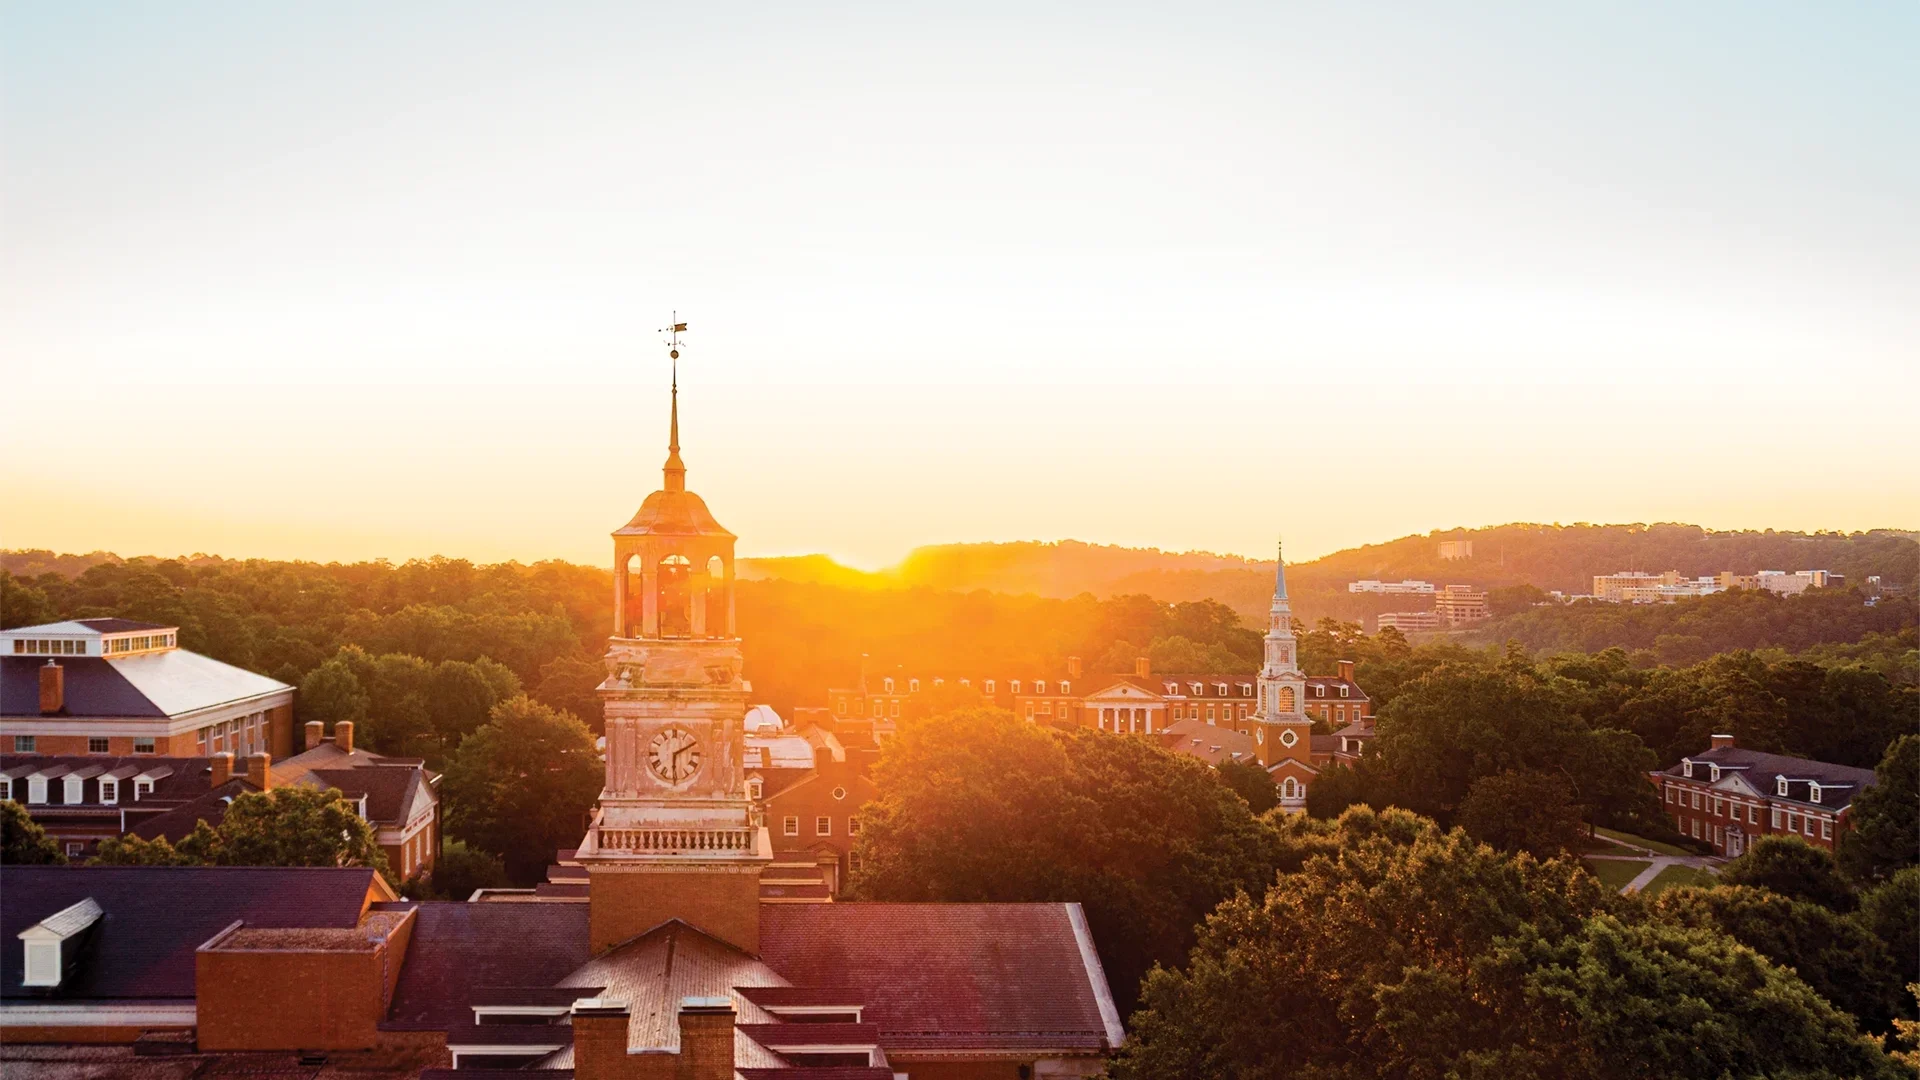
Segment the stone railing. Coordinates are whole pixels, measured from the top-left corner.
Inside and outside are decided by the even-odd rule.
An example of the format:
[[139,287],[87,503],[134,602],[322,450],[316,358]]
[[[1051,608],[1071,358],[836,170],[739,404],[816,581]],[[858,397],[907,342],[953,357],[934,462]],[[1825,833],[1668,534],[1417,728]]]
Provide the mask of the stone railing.
[[598,833],[598,846],[601,851],[613,851],[656,854],[720,852],[752,852],[755,847],[755,832],[747,829],[667,829],[661,828],[619,829],[601,828]]

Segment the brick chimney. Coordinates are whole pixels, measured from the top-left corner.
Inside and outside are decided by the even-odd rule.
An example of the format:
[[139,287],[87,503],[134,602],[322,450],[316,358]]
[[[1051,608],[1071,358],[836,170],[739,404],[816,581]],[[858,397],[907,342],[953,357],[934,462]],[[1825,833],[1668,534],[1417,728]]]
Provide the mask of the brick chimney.
[[1711,749],[1734,748],[1736,741],[1735,736],[1731,734],[1713,734],[1711,737]]
[[1353,681],[1355,662],[1351,660],[1340,660],[1336,662],[1337,674],[1340,679],[1349,682]]
[[304,740],[303,749],[313,749],[324,739],[324,721],[309,721],[304,724]]
[[271,790],[271,755],[263,751],[251,754],[248,759],[247,778],[261,791]]
[[1140,656],[1136,658],[1134,674],[1138,677],[1143,678],[1149,677],[1151,673],[1151,668],[1150,659],[1145,656]]
[[338,721],[335,725],[333,740],[336,746],[344,753],[352,753],[354,746],[354,724],[350,721]]
[[216,788],[228,782],[231,778],[233,758],[231,754],[226,752],[220,752],[212,755],[210,759],[210,786]]
[[734,1075],[734,1043],[735,1009],[728,997],[686,997],[681,999],[679,1011],[680,1049],[676,1080],[730,1080]]
[[573,1032],[575,1076],[579,1080],[615,1080],[629,1076],[628,1042],[629,1004],[623,1000],[604,998],[577,1000],[570,1009]]
[[1081,658],[1077,656],[1069,656],[1067,659],[1067,671],[1069,679],[1080,679],[1082,672],[1082,665]]
[[57,714],[65,708],[64,691],[64,668],[55,661],[51,660],[39,669],[39,710],[42,715]]

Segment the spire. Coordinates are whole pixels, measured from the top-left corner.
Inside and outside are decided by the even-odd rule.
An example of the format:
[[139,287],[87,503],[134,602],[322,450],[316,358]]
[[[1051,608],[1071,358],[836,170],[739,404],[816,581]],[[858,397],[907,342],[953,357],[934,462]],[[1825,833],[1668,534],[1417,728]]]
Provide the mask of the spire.
[[1277,543],[1276,582],[1274,596],[1274,601],[1276,606],[1283,604],[1288,600],[1284,571],[1283,543]]
[[677,399],[677,359],[679,355],[677,333],[686,328],[686,324],[677,321],[677,312],[671,328],[673,336],[670,354],[672,365],[669,454],[663,468],[665,491],[685,491],[685,470],[679,451]]

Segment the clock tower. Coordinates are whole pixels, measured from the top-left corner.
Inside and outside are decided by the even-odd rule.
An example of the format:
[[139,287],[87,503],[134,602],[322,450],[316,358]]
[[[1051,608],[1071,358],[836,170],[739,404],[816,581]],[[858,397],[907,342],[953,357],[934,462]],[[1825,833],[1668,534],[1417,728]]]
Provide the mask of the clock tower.
[[1261,714],[1252,725],[1257,754],[1279,785],[1284,802],[1303,805],[1306,783],[1314,772],[1311,763],[1311,721],[1305,711],[1305,682],[1297,665],[1297,640],[1293,631],[1282,556],[1277,566],[1275,591],[1270,609],[1270,625],[1264,641],[1265,657],[1259,680]]
[[614,626],[605,657],[607,676],[599,688],[605,722],[605,784],[590,825],[575,858],[589,873],[590,945],[597,953],[675,917],[753,954],[759,947],[759,872],[772,860],[770,837],[756,820],[744,777],[744,722],[748,691],[734,619],[735,537],[716,521],[699,495],[687,490],[678,437],[677,369],[671,390],[670,437],[662,488],[649,495],[631,521],[614,532]]

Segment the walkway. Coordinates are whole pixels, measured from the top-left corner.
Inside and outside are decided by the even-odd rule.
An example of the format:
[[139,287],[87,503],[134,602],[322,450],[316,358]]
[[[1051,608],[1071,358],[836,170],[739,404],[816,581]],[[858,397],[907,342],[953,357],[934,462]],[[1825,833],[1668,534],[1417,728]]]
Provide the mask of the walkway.
[[1695,855],[1674,856],[1659,853],[1642,845],[1608,836],[1608,842],[1642,853],[1634,856],[1596,854],[1590,853],[1582,856],[1588,860],[1629,861],[1650,860],[1650,864],[1619,890],[1622,895],[1644,889],[1667,867],[1676,865],[1690,867],[1715,874],[1726,860],[1720,858]]

